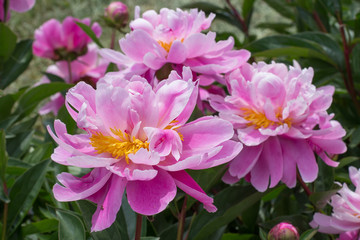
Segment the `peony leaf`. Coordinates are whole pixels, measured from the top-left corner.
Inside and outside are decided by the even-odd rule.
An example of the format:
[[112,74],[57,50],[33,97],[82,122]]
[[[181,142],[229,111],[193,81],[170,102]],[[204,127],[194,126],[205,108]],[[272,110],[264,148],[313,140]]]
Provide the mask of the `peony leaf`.
[[59,240],[85,240],[86,237],[85,228],[80,218],[74,214],[68,211],[57,209],[56,212],[57,215],[59,220],[58,234]]
[[9,194],[11,202],[9,203],[8,216],[8,234],[9,236],[13,234],[19,226],[29,210],[32,206],[39,192],[44,181],[47,170],[50,160],[46,160],[41,162],[28,170],[17,179],[11,189]]
[[97,44],[99,48],[104,48],[104,47],[91,28],[87,25],[81,22],[76,22],[76,23],[90,38]]

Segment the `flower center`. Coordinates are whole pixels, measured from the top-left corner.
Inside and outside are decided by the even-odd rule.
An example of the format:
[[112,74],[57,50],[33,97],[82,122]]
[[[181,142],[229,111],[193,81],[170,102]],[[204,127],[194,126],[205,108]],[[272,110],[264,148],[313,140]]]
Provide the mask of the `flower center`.
[[244,116],[241,116],[246,120],[250,122],[246,124],[249,126],[255,126],[256,129],[263,128],[268,128],[269,126],[278,125],[278,126],[286,124],[290,127],[291,127],[291,118],[282,119],[282,115],[280,110],[277,114],[276,112],[276,117],[278,121],[274,121],[267,119],[266,115],[263,113],[252,109],[246,108],[240,108],[243,112]]
[[[161,40],[157,41],[161,47],[165,49],[168,54],[169,52],[174,41],[174,40],[169,42],[159,41]],[[181,39],[181,42],[185,41],[183,40],[185,39]]]
[[121,130],[111,129],[112,133],[119,137],[115,138],[111,136],[104,136],[101,132],[97,132],[92,135],[90,139],[91,140],[90,144],[94,147],[98,154],[106,152],[111,154],[115,158],[125,157],[126,162],[129,164],[129,159],[128,154],[135,154],[139,149],[143,148],[149,150],[149,143],[146,141],[144,142],[134,137],[133,136],[132,140],[128,133],[123,134]]

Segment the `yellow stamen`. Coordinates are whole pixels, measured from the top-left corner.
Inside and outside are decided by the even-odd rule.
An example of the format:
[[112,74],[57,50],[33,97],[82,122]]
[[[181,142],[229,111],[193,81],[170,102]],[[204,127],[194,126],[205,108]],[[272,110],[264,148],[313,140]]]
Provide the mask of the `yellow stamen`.
[[263,113],[252,109],[246,108],[240,108],[243,112],[244,116],[241,116],[246,120],[250,122],[246,124],[249,126],[253,126],[254,125],[256,129],[263,128],[268,128],[269,126],[278,125],[278,126],[282,125],[287,124],[290,129],[291,125],[291,118],[282,119],[282,115],[280,110],[276,115],[276,117],[278,121],[274,121],[267,119],[266,115]]
[[126,162],[129,164],[129,159],[128,154],[135,154],[139,149],[143,148],[149,150],[149,143],[145,141],[145,142],[141,141],[141,140],[134,137],[132,139],[128,133],[123,134],[121,130],[111,129],[112,133],[119,137],[117,138],[110,136],[104,136],[101,132],[97,132],[92,135],[90,139],[91,140],[90,144],[94,147],[98,154],[106,152],[111,154],[115,158],[125,157]]
[[[166,50],[166,52],[170,53],[169,52],[173,43],[173,41],[167,42],[162,41],[158,41],[159,45]],[[183,40],[185,39],[181,39],[181,42],[185,41]]]

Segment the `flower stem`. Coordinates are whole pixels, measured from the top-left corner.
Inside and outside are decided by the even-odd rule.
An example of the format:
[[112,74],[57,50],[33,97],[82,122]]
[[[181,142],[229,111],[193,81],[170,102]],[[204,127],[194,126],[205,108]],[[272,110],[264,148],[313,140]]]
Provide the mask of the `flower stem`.
[[187,203],[187,195],[185,195],[184,200],[181,211],[179,215],[178,222],[179,220],[177,235],[177,240],[181,240],[183,239],[183,235],[185,224],[186,211]]
[[141,239],[142,221],[142,215],[137,213],[136,224],[135,240],[139,240]]
[[[8,203],[4,203],[3,221],[2,234],[2,238],[0,239],[5,240],[6,240],[6,233],[7,225],[8,209]],[[3,186],[5,194],[8,195],[7,186],[5,181],[4,180]]]
[[312,14],[313,16],[313,17],[319,28],[322,32],[327,33],[327,30],[321,20],[317,12],[315,11],[314,10]]
[[113,29],[112,32],[111,38],[110,49],[114,49],[115,43],[116,33],[116,29]]
[[357,93],[355,89],[350,62],[350,56],[351,50],[346,39],[345,32],[344,27],[345,29],[345,26],[341,18],[340,13],[336,14],[340,29],[340,32],[342,40],[344,52],[344,56],[346,69],[346,75],[347,76],[343,75],[343,79],[346,87],[356,108],[358,114],[360,115],[360,103],[357,98]]
[[231,9],[233,13],[239,22],[246,37],[249,38],[249,31],[247,26],[245,22],[242,18],[239,13],[230,1],[231,0],[226,0],[226,2]]
[[306,184],[302,179],[298,171],[297,173],[297,178],[301,185],[308,197],[309,196],[313,193],[311,191]]
[[73,83],[72,78],[71,62],[71,60],[67,60],[68,71],[69,77],[69,83]]

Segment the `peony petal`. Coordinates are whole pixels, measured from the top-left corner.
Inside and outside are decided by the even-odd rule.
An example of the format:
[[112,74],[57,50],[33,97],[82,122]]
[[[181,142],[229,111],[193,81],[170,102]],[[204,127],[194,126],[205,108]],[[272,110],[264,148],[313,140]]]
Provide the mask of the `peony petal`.
[[204,204],[204,208],[209,212],[214,212],[218,209],[213,205],[213,199],[207,195],[190,175],[184,171],[180,171],[176,172],[169,172],[170,174],[174,179],[176,185],[186,193],[188,194],[199,201]]
[[60,183],[64,185],[64,187],[56,183],[53,189],[54,197],[59,201],[73,201],[77,200],[84,199],[89,196],[92,195],[101,189],[107,182],[111,176],[111,172],[108,171],[104,168],[96,168],[88,174],[80,178],[75,177],[68,173],[62,173],[57,176]]
[[127,193],[128,201],[132,209],[136,212],[140,214],[147,215],[154,215],[164,210],[168,206],[169,202],[173,200],[176,194],[177,189],[174,181],[171,175],[165,171],[159,169],[156,177],[151,180],[147,181],[132,181],[128,182],[127,189]]
[[124,192],[127,181],[125,178],[121,178],[113,174],[108,184],[103,191],[104,191],[101,201],[97,202],[97,209],[94,214],[92,218],[92,223],[91,232],[101,231],[111,226],[115,220],[118,212],[120,210],[122,197]]

